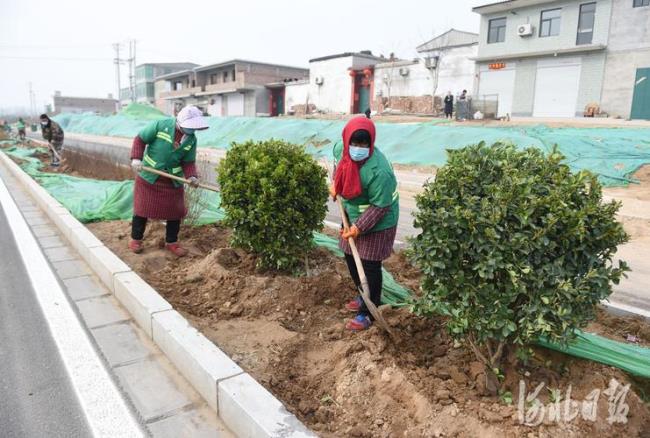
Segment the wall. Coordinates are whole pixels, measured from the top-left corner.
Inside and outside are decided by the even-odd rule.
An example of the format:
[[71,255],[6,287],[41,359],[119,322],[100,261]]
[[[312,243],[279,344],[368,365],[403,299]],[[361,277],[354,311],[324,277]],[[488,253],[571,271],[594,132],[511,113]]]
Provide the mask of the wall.
[[170,91],[171,84],[164,80],[158,80],[154,82],[154,91],[155,99],[154,104],[156,108],[157,108],[166,114],[172,115],[173,110],[173,106],[169,100],[162,99],[159,97],[161,92]]
[[[580,4],[590,2],[586,0],[582,2],[574,1],[558,1],[514,10],[516,16],[509,12],[495,13],[481,16],[478,54],[479,58],[493,58],[497,61],[500,56],[575,48],[576,44],[579,9]],[[597,4],[592,44],[607,45],[612,5],[612,0],[598,0]],[[560,35],[549,37],[539,37],[539,32],[541,11],[562,7],[562,15],[560,29]],[[489,19],[507,17],[505,41],[501,43],[487,44],[488,27]],[[524,37],[519,37],[516,32],[518,25],[532,23],[534,30],[532,36]],[[618,0],[619,2],[632,4],[632,0]]]
[[54,96],[53,100],[54,106],[54,110],[56,114],[63,113],[70,113],[93,112],[103,114],[113,114],[116,110],[117,101],[112,99],[90,98],[83,98],[59,96]]
[[293,83],[287,83],[285,87],[285,111],[287,114],[297,110],[296,106],[303,106],[309,103],[313,103],[310,94],[310,85],[309,80],[305,82]]
[[[350,110],[350,105],[352,89],[352,82],[347,69],[352,68],[353,56],[314,62],[310,63],[310,89],[309,93],[318,109],[327,112],[342,113],[347,114]],[[323,85],[316,85],[315,80],[318,77],[323,77],[324,81]]]
[[614,3],[612,14],[610,37],[605,71],[601,105],[601,109],[612,117],[630,118],[637,68],[650,68],[650,7],[632,8],[632,0],[622,0]]
[[[384,78],[385,74],[393,78],[390,87],[390,97],[407,96],[431,96],[433,89],[433,82],[430,71],[426,69],[423,59],[416,62],[398,62],[393,65],[385,63],[376,65],[375,76],[375,100],[379,97],[388,97],[388,83]],[[441,59],[438,69],[438,80],[436,90],[436,96],[444,96],[449,90],[454,94],[458,94],[464,89],[468,90],[468,94],[472,94],[474,87],[475,63],[471,58],[477,55],[477,45],[473,45],[446,50],[440,53]],[[400,75],[400,67],[409,68],[409,74],[405,77]]]

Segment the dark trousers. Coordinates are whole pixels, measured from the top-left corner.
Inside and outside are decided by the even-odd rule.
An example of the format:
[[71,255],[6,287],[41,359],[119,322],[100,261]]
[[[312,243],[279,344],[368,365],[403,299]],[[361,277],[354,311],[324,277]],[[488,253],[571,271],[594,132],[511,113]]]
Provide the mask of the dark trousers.
[[[381,302],[382,282],[382,261],[377,261],[363,260],[362,258],[362,263],[370,291],[370,299],[376,306],[380,306]],[[348,268],[357,289],[361,290],[361,283],[354,259],[352,255],[345,254],[345,257]],[[372,318],[364,302],[360,309],[359,313]]]
[[[142,240],[145,232],[147,222],[147,218],[139,216],[134,215],[132,221],[132,231],[131,235],[132,239],[137,240]],[[180,220],[167,220],[166,223],[166,243],[175,243],[178,239],[178,235],[180,228]]]

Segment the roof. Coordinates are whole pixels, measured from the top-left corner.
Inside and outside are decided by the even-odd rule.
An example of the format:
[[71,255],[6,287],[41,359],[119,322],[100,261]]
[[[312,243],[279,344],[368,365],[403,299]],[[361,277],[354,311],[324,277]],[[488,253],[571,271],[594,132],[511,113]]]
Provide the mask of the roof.
[[161,80],[168,80],[177,78],[189,75],[193,72],[193,69],[186,69],[188,70],[184,70],[171,73],[164,75],[158,76],[154,78],[156,81]]
[[180,68],[184,70],[190,69],[200,66],[194,63],[188,62],[173,62],[171,63],[146,63],[140,64],[136,67],[147,66],[161,67]]
[[452,28],[448,31],[417,47],[417,52],[421,53],[435,50],[466,46],[477,44],[479,36],[475,33],[457,30]]
[[70,96],[54,95],[52,100],[59,101],[84,101],[90,103],[112,102],[116,102],[118,100],[114,98],[103,97],[105,98],[99,97],[86,97]]
[[498,2],[490,3],[480,6],[475,7],[471,10],[482,15],[487,14],[509,11],[520,8],[553,2],[558,0],[507,0]]
[[262,62],[245,60],[239,59],[232,59],[232,60],[204,66],[194,68],[193,70],[197,72],[215,69],[229,65],[238,64],[236,63],[245,64],[252,64],[261,65],[291,69],[302,70],[308,72],[308,68],[289,66],[278,64]]
[[386,61],[386,58],[376,56],[372,55],[371,51],[362,51],[360,52],[347,52],[331,55],[326,56],[312,59],[309,60],[310,63],[314,62],[318,62],[333,59],[347,57],[360,57],[372,60],[381,61]]

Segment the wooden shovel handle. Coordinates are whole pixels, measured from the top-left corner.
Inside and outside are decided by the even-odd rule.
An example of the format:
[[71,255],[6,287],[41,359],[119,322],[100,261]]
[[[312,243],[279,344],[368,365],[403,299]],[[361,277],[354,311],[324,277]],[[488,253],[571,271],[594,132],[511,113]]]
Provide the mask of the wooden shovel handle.
[[[166,172],[161,171],[156,169],[145,166],[143,165],[142,170],[155,174],[166,177],[179,182],[186,184],[191,185],[191,181],[187,179],[175,176]],[[218,188],[214,186],[202,183],[199,183],[198,186],[207,190],[216,191],[214,192],[219,192]]]

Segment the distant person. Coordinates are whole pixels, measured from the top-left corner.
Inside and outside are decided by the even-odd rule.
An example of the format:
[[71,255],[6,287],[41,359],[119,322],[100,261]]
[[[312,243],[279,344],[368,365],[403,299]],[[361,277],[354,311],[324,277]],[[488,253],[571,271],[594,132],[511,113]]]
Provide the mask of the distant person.
[[143,165],[178,177],[186,177],[194,187],[198,186],[198,174],[195,164],[197,148],[196,130],[208,129],[208,125],[201,111],[193,106],[187,106],[180,110],[175,118],[166,118],[152,122],[143,129],[134,139],[131,152],[132,167],[137,173],[134,188],[134,215],[132,219],[131,239],[128,246],[131,251],[137,254],[143,252],[143,238],[148,219],[166,220],[166,231],[165,248],[177,257],[187,256],[187,250],[178,244],[178,237],[181,221],[188,213],[185,205],[183,185],[169,178],[143,170]]
[[40,117],[40,123],[42,131],[42,138],[49,142],[51,161],[51,167],[57,167],[60,165],[59,157],[63,149],[64,132],[58,123],[50,119],[47,114],[42,114]]
[[444,107],[445,117],[446,119],[450,119],[452,118],[453,110],[454,98],[451,91],[448,91],[447,95],[445,96],[444,103]]
[[458,98],[456,115],[459,121],[464,121],[469,119],[470,110],[468,101],[467,90],[463,90],[461,94]]
[[17,124],[17,128],[20,141],[24,141],[26,136],[25,123],[23,119],[24,118],[19,118]]

